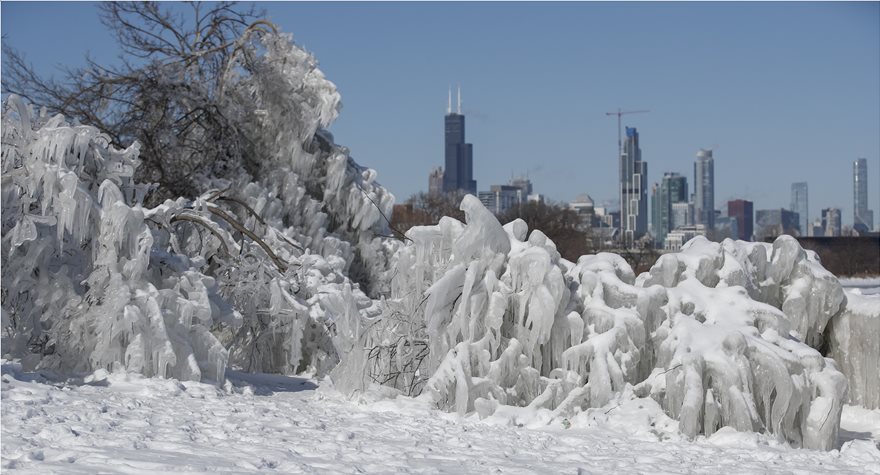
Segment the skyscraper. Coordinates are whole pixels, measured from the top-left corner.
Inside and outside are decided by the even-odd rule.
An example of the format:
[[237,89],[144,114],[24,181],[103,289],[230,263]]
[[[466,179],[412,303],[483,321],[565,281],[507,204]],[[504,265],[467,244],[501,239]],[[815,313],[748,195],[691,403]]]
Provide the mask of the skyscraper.
[[728,201],[728,216],[736,219],[737,223],[738,239],[747,241],[751,240],[753,233],[754,218],[753,207],[753,202],[739,199],[738,200]]
[[444,172],[442,167],[437,167],[430,172],[429,177],[429,184],[428,193],[432,195],[436,195],[441,193],[443,189]]
[[867,169],[867,160],[864,158],[859,158],[853,162],[853,181],[854,203],[854,214],[853,229],[860,232],[873,230],[873,211],[868,209],[868,195],[867,180],[868,176]]
[[448,99],[447,113],[445,117],[445,171],[443,181],[443,191],[447,192],[462,191],[476,195],[477,184],[473,177],[473,168],[472,145],[465,142],[465,117],[461,112],[461,91],[459,87],[458,91],[457,112],[452,113],[452,97],[450,88]]
[[672,217],[670,227],[673,230],[680,227],[693,225],[693,207],[692,203],[686,201],[684,202],[672,203],[671,207],[672,209]]
[[807,236],[808,234],[809,219],[808,212],[808,184],[805,182],[800,182],[796,183],[793,183],[791,189],[791,210],[798,213],[799,217],[799,228],[801,236]]
[[666,172],[656,192],[656,203],[654,210],[657,216],[653,221],[655,227],[654,232],[657,242],[662,244],[665,239],[666,235],[676,227],[673,218],[673,203],[687,202],[688,192],[687,178],[677,173]]
[[694,223],[705,225],[707,229],[714,229],[714,160],[712,150],[700,149],[696,156],[697,158],[694,164],[694,177],[695,195],[694,204],[695,210]]
[[823,235],[827,237],[835,237],[841,235],[841,210],[837,208],[826,208],[821,211],[821,226],[823,230]]
[[626,245],[630,245],[646,233],[648,220],[647,177],[647,163],[641,160],[641,151],[639,145],[639,135],[636,128],[626,127],[626,140],[623,145],[623,149],[619,158],[620,198],[620,220],[621,238]]

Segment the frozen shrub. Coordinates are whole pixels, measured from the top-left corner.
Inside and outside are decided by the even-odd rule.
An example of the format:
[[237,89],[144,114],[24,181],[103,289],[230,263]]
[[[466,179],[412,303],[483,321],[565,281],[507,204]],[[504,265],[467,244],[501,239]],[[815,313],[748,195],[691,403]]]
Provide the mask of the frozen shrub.
[[437,226],[413,227],[407,234],[412,241],[398,252],[391,296],[383,305],[383,315],[362,338],[368,348],[388,349],[389,358],[376,351],[369,371],[375,381],[430,400],[439,407],[465,414],[476,410],[483,418],[495,413],[514,418],[536,411],[548,410],[551,417],[566,417],[587,407],[602,407],[634,384],[637,394],[655,397],[688,436],[709,435],[727,424],[739,430],[770,432],[791,445],[827,449],[834,445],[847,383],[833,364],[803,340],[818,344],[827,323],[841,308],[842,294],[837,281],[794,241],[784,237],[772,245],[726,241],[720,244],[694,239],[680,253],[664,255],[650,271],[637,278],[622,257],[608,253],[581,257],[576,264],[561,258],[553,243],[538,230],[529,231],[521,220],[501,226],[473,196],[466,196],[462,202],[466,225],[445,217]]

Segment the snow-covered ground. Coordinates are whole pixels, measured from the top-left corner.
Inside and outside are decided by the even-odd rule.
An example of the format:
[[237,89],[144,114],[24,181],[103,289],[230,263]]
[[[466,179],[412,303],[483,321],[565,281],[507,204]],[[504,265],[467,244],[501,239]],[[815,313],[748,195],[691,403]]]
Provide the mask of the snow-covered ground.
[[867,295],[880,294],[880,277],[869,277],[865,278],[843,278],[839,279],[842,286],[848,291],[854,291],[863,295]]
[[825,452],[788,448],[765,436],[722,429],[711,437],[690,442],[679,437],[676,424],[646,399],[626,402],[640,407],[599,408],[573,417],[569,427],[500,425],[430,409],[422,402],[407,398],[381,399],[367,396],[352,402],[308,379],[229,372],[225,386],[114,374],[89,378],[90,382],[53,382],[35,374],[22,372],[19,365],[4,361],[2,381],[2,465],[3,472],[62,473],[251,472],[258,470],[286,473],[708,473],[880,473],[880,411],[845,407],[839,449]]

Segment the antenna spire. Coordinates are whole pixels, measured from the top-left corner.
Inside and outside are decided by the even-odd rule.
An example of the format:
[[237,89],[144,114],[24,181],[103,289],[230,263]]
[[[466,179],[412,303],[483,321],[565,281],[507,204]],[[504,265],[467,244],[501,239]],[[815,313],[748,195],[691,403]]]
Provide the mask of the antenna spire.
[[448,99],[447,110],[447,114],[451,114],[452,112],[452,104],[451,97],[452,99],[451,90],[451,86],[450,84],[448,91]]
[[457,94],[457,112],[460,116],[461,114],[461,91],[460,84],[458,85]]

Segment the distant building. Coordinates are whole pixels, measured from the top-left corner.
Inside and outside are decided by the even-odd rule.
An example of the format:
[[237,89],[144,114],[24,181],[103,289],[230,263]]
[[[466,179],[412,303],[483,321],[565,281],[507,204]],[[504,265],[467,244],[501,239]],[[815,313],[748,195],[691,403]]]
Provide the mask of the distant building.
[[712,150],[700,149],[696,156],[696,160],[694,164],[694,185],[695,189],[694,210],[694,222],[697,224],[704,224],[708,230],[714,228],[714,159]]
[[511,180],[509,184],[522,190],[522,196],[527,197],[533,193],[533,186],[531,182],[528,178],[519,177]]
[[651,187],[650,198],[651,217],[649,225],[649,231],[655,239],[655,244],[659,246],[662,242],[658,235],[658,232],[661,226],[660,221],[660,207],[659,184],[655,182]]
[[822,219],[815,219],[810,226],[810,231],[807,237],[825,237],[825,232],[824,228],[822,225]]
[[713,240],[719,242],[726,238],[735,239],[739,239],[738,222],[736,217],[728,216],[715,217],[715,224]]
[[653,220],[654,228],[654,234],[656,242],[662,244],[668,232],[672,231],[676,227],[673,217],[673,204],[678,203],[686,203],[688,195],[687,178],[676,173],[666,172],[659,186],[652,193],[655,202],[653,207],[655,216]]
[[674,229],[686,226],[690,226],[694,224],[693,220],[694,210],[693,204],[689,202],[678,202],[671,205],[672,210],[671,229],[674,230]]
[[514,207],[522,204],[526,198],[523,193],[521,188],[509,185],[492,185],[489,191],[480,192],[478,196],[485,207],[496,214],[502,214]]
[[599,224],[596,215],[594,201],[588,194],[583,194],[578,196],[575,200],[569,203],[569,208],[575,212],[579,219],[579,223],[578,228],[583,231],[591,229]]
[[727,213],[729,217],[735,218],[737,222],[738,239],[746,241],[751,241],[753,234],[753,226],[754,222],[753,209],[753,203],[750,201],[738,199],[732,201],[728,201],[728,209]]
[[792,235],[796,235],[799,224],[799,218],[798,213],[782,208],[778,209],[762,210],[755,211],[755,231],[756,241],[762,241],[769,237],[776,237],[783,234]]
[[619,177],[621,213],[620,226],[620,234],[625,246],[631,246],[647,232],[648,225],[647,170],[647,163],[642,160],[639,142],[639,135],[636,128],[626,127],[626,137],[619,161]]
[[820,236],[831,237],[841,236],[842,230],[842,214],[840,209],[836,208],[826,208],[821,211],[821,228],[824,233]]
[[[481,191],[478,196],[481,201],[488,209],[496,214],[502,214],[514,207],[530,201],[538,200],[538,198],[533,198],[533,184],[526,178],[516,178],[511,180],[508,185],[491,185],[489,191]],[[535,195],[540,197],[540,201],[543,201],[543,195]]]
[[473,177],[473,145],[465,142],[465,117],[461,112],[461,91],[459,87],[458,92],[458,105],[456,114],[452,112],[451,89],[449,95],[447,113],[445,117],[445,169],[443,183],[443,192],[449,192],[462,191],[477,195],[477,185]]
[[428,193],[432,195],[436,195],[442,193],[443,189],[444,172],[442,167],[437,167],[430,172],[429,177],[429,182]]
[[808,202],[808,184],[805,182],[799,182],[797,183],[793,183],[791,189],[791,210],[799,214],[799,223],[798,227],[801,235],[806,237],[809,223]]
[[664,247],[667,251],[679,251],[685,243],[697,236],[706,236],[706,228],[703,224],[699,224],[692,226],[684,226],[676,229],[667,234]]
[[858,158],[853,164],[854,221],[853,222],[853,229],[860,233],[873,230],[873,211],[868,209],[868,183],[867,160],[864,158]]
[[594,211],[596,219],[598,222],[597,226],[614,228],[619,230],[620,226],[619,219],[619,212],[617,211],[611,212],[609,206],[594,206]]

